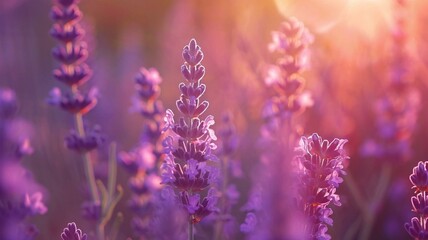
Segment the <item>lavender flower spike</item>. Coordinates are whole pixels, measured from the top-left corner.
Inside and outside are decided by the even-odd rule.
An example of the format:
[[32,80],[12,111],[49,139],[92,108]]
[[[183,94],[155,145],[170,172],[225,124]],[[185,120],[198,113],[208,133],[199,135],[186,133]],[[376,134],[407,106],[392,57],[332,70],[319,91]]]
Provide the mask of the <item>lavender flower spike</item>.
[[65,227],[61,235],[61,239],[64,240],[87,240],[87,235],[83,233],[82,232],[81,230],[77,228],[76,224],[73,222],[68,224],[66,229]]
[[310,239],[331,239],[330,235],[327,234],[328,226],[333,224],[333,220],[329,217],[333,213],[332,209],[328,207],[330,203],[340,206],[341,205],[339,196],[336,193],[336,189],[343,180],[340,176],[345,174],[343,161],[349,158],[345,153],[343,147],[347,140],[345,139],[335,139],[330,142],[324,140],[314,132],[309,138],[302,137],[300,141],[300,148],[301,154],[297,156],[299,181],[297,202],[304,215],[307,219],[306,233]]
[[428,161],[423,162],[419,162],[417,166],[413,168],[413,172],[409,178],[413,186],[412,189],[414,189],[416,196],[412,196],[411,201],[413,207],[412,211],[416,213],[418,216],[412,218],[410,223],[405,223],[405,228],[409,234],[412,238],[417,240],[428,239],[428,193]]
[[189,237],[193,237],[193,225],[201,221],[204,217],[217,210],[215,206],[217,201],[218,195],[212,186],[217,181],[218,169],[214,164],[210,163],[217,160],[216,156],[211,152],[217,147],[213,142],[216,138],[214,131],[210,128],[214,123],[214,118],[210,115],[203,120],[199,117],[207,110],[209,103],[206,101],[201,101],[200,98],[205,91],[206,86],[200,82],[205,73],[205,68],[200,64],[203,58],[203,54],[200,48],[193,38],[188,45],[183,48],[183,57],[185,61],[180,70],[186,81],[179,84],[181,95],[180,99],[176,102],[177,108],[182,115],[177,123],[175,122],[172,110],[167,110],[165,119],[166,123],[164,130],[169,132],[163,143],[166,155],[165,161],[162,166],[162,179],[163,183],[172,186],[178,193],[181,204],[187,212],[189,216]]
[[[161,180],[158,168],[160,164],[162,152],[161,139],[161,131],[163,112],[164,112],[162,102],[159,98],[160,92],[160,84],[162,80],[157,70],[153,68],[147,69],[142,67],[135,78],[136,95],[133,99],[133,105],[131,109],[143,115],[145,122],[139,145],[128,152],[121,152],[119,155],[119,163],[127,169],[133,175],[128,182],[133,194],[130,206],[135,213],[132,223],[133,230],[140,238],[149,239],[159,239],[159,235],[154,226],[153,219],[160,216],[155,216],[155,208],[160,205],[165,208],[165,204],[160,203]],[[164,233],[161,235],[168,235]]]

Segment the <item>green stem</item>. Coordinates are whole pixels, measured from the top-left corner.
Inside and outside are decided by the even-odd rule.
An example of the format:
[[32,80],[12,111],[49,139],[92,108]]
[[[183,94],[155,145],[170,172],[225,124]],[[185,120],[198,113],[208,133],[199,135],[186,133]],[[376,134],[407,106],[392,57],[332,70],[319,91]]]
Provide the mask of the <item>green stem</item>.
[[344,235],[344,240],[350,240],[355,239],[354,237],[357,233],[362,221],[362,217],[360,215],[352,224],[347,230]]
[[115,220],[113,223],[112,229],[110,235],[110,240],[115,240],[117,237],[119,230],[121,223],[122,225],[123,219],[123,215],[120,211],[119,213],[117,213]]
[[193,234],[194,228],[194,224],[192,222],[192,216],[190,216],[189,222],[188,226],[189,230],[188,240],[194,240],[194,232]]
[[108,192],[109,198],[112,198],[113,196],[116,185],[117,175],[117,169],[116,150],[116,143],[112,143],[110,144],[109,153],[109,165],[108,172],[109,170],[108,179]]
[[[87,152],[83,154],[85,175],[89,185],[91,195],[94,202],[99,203],[100,201],[99,195],[97,190],[96,183],[92,161],[91,156],[89,152]],[[79,114],[75,114],[75,118],[76,126],[78,133],[80,137],[85,137],[86,135],[84,128],[82,115],[78,113]]]
[[369,208],[374,205],[376,209],[380,204],[384,197],[389,184],[390,177],[391,173],[391,167],[390,165],[386,165],[386,166],[382,168],[381,176],[379,180],[379,182],[375,190],[375,195],[370,203],[370,205],[366,206],[368,211],[371,213],[367,217],[364,222],[363,230],[362,231],[360,237],[361,240],[368,240],[374,224],[376,215],[376,212]]
[[354,179],[351,174],[352,173],[347,173],[347,174],[345,177],[345,181],[344,181],[350,192],[352,196],[352,198],[362,212],[363,216],[363,218],[367,218],[370,213],[371,212],[367,211],[366,202],[362,194],[359,190],[357,185]]
[[97,234],[98,240],[106,240],[105,237],[105,233],[104,228],[105,230],[105,225],[103,224],[98,224],[97,227]]

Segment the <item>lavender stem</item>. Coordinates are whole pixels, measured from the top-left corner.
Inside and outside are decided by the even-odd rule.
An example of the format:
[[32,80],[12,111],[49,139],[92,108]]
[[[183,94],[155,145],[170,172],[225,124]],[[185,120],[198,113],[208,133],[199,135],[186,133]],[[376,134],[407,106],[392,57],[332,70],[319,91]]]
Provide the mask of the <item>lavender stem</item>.
[[194,224],[192,222],[192,216],[190,216],[188,227],[189,227],[189,232],[188,239],[190,240],[194,240],[194,235],[193,230],[194,226],[193,226]]
[[[85,152],[84,154],[83,152],[84,164],[85,174],[87,181],[88,181],[91,195],[94,202],[99,203],[100,199],[99,194],[97,190],[96,183],[92,161],[91,156],[89,152]],[[86,133],[84,129],[83,122],[82,114],[78,113],[79,114],[75,114],[76,129],[78,130],[78,133],[80,137],[85,137]]]

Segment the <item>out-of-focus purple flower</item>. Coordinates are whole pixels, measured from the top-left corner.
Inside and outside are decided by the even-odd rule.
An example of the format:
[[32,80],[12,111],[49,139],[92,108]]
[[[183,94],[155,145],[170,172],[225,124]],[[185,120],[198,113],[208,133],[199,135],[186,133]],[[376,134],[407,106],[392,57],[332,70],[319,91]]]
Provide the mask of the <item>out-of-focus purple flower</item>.
[[105,142],[105,137],[102,133],[99,126],[95,126],[91,129],[86,128],[86,132],[85,136],[80,136],[75,130],[71,130],[69,135],[65,138],[65,143],[66,147],[72,150],[82,153],[88,152],[92,150],[97,148]]
[[141,113],[145,118],[154,119],[152,120],[161,121],[161,117],[163,113],[163,109],[162,102],[158,100],[160,92],[160,88],[159,84],[163,81],[159,73],[156,69],[152,68],[148,69],[144,68],[141,68],[135,79],[135,82],[137,94],[133,100],[133,105],[130,110]]
[[300,154],[296,157],[298,166],[297,173],[299,181],[296,187],[298,190],[297,202],[299,207],[308,220],[307,233],[310,239],[331,239],[327,232],[327,225],[333,225],[333,220],[329,217],[333,213],[332,209],[328,207],[330,203],[341,206],[339,196],[335,193],[338,185],[344,181],[340,176],[345,174],[343,163],[348,157],[343,149],[344,145],[347,141],[346,139],[335,139],[330,142],[321,138],[318,134],[314,133],[309,138],[301,137],[299,150]]
[[409,234],[413,239],[428,239],[428,175],[428,161],[423,162],[419,162],[417,166],[413,168],[413,173],[409,177],[410,181],[415,192],[415,196],[412,196],[411,200],[412,206],[412,211],[416,213],[418,217],[413,217],[410,223],[405,223],[405,228]]
[[130,207],[135,211],[135,215],[132,221],[132,226],[135,233],[141,237],[160,239],[162,235],[159,231],[155,231],[152,222],[157,207],[161,207],[163,201],[158,201],[162,186],[161,179],[158,169],[160,163],[161,151],[161,130],[163,111],[162,102],[158,99],[160,94],[160,84],[162,80],[157,70],[153,68],[147,69],[142,67],[135,78],[135,83],[136,95],[133,99],[133,105],[130,110],[140,113],[144,117],[145,121],[143,130],[140,141],[137,147],[127,152],[119,152],[119,163],[123,166],[133,175],[129,181],[129,186],[133,193],[130,203]]
[[26,121],[17,117],[16,113],[18,109],[18,105],[14,90],[4,88],[0,88],[0,158],[21,158],[25,156],[33,153],[33,149],[30,143],[30,138],[32,134],[33,130],[31,125]]
[[10,89],[6,88],[0,88],[0,118],[2,119],[6,119],[9,117],[14,115],[17,110],[17,106],[16,97],[14,91]]
[[68,223],[67,227],[65,228],[61,234],[61,239],[64,240],[86,240],[88,239],[86,234],[84,234],[80,228],[79,230],[74,222],[71,223]]
[[241,209],[248,213],[253,212],[258,219],[256,229],[247,236],[253,239],[295,239],[297,230],[289,228],[293,223],[300,223],[301,218],[297,218],[298,213],[293,202],[294,189],[290,188],[295,180],[291,171],[294,154],[294,146],[296,146],[298,137],[297,130],[293,123],[293,118],[313,104],[309,93],[303,91],[305,80],[302,74],[309,66],[309,46],[313,41],[312,36],[303,24],[295,18],[286,18],[279,31],[272,32],[272,43],[267,47],[279,57],[274,65],[266,67],[267,75],[264,80],[269,95],[262,110],[262,116],[264,123],[261,129],[261,135],[259,142],[262,152],[260,159],[260,164],[255,167],[253,180],[254,184],[249,200]]
[[52,105],[61,107],[64,110],[69,112],[73,114],[79,114],[83,115],[87,113],[91,110],[96,106],[97,100],[98,91],[95,87],[91,89],[87,95],[83,95],[77,90],[73,92],[63,94],[58,87],[51,90],[48,100],[47,99],[48,103]]
[[309,92],[303,92],[304,80],[301,73],[308,67],[308,57],[309,52],[308,47],[313,41],[313,37],[301,22],[294,18],[288,18],[283,22],[281,31],[273,32],[272,37],[273,42],[269,45],[269,49],[279,55],[276,65],[267,66],[267,73],[265,79],[265,84],[274,91],[275,95],[267,101],[263,109],[263,118],[268,122],[267,126],[275,127],[283,119],[288,119],[295,113],[300,112],[313,105],[313,101]]
[[83,217],[90,220],[94,220],[98,221],[102,215],[102,208],[100,203],[99,202],[87,201],[83,203],[81,208]]
[[[205,69],[201,64],[204,55],[194,39],[192,39],[189,44],[184,47],[182,55],[185,62],[181,68],[182,74],[187,81],[179,84],[181,94],[180,99],[176,103],[177,108],[182,115],[177,123],[174,119],[174,114],[171,110],[167,110],[165,120],[166,124],[163,130],[168,131],[168,135],[165,139],[164,144],[164,150],[166,154],[165,161],[162,166],[162,178],[163,182],[175,188],[179,193],[181,203],[186,210],[189,216],[189,224],[195,224],[201,221],[204,217],[217,210],[216,206],[218,195],[215,190],[211,187],[213,183],[217,181],[218,174],[218,170],[211,162],[218,160],[212,152],[217,146],[213,143],[217,138],[214,132],[210,127],[214,124],[214,120],[212,116],[208,116],[203,120],[199,117],[208,109],[209,102],[200,100],[207,87],[201,81],[205,73]],[[203,197],[204,192],[209,189],[206,197]]]
[[250,233],[253,231],[257,224],[257,216],[253,212],[249,212],[248,214],[247,212],[244,223],[240,225],[240,228],[241,232],[246,233]]
[[28,193],[25,195],[25,199],[24,203],[25,207],[29,209],[31,215],[39,215],[43,214],[47,212],[47,209],[43,202],[42,203],[43,196],[41,192],[37,192],[30,195]]
[[32,129],[31,125],[24,120],[16,117],[17,105],[15,94],[12,90],[0,88],[0,200],[0,238],[7,240],[32,240],[36,238],[38,231],[35,226],[26,223],[26,219],[31,216],[44,214],[48,210],[42,201],[43,197],[42,192],[44,188],[34,181],[30,171],[24,168],[19,160],[26,155],[30,155],[33,151],[30,142],[30,137]]
[[[411,138],[415,129],[419,111],[421,107],[421,99],[420,92],[414,84],[413,77],[414,72],[412,68],[412,58],[411,54],[408,50],[407,27],[408,19],[405,13],[407,7],[407,1],[398,0],[394,1],[395,9],[394,29],[391,34],[392,44],[392,58],[390,62],[389,76],[385,83],[386,87],[383,89],[381,97],[376,101],[375,108],[377,133],[375,138],[367,140],[376,143],[376,151],[367,151],[367,147],[362,149],[364,155],[378,158],[387,161],[405,161],[410,159],[412,153],[411,146]],[[368,147],[368,144],[363,145]]]

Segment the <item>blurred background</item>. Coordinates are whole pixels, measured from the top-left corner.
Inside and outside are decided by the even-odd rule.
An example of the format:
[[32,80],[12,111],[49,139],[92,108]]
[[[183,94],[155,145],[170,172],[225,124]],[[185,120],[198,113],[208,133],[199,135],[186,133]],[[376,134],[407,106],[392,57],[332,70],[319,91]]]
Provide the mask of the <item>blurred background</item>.
[[[393,33],[396,29],[396,0],[216,0],[82,0],[79,5],[84,15],[83,24],[89,48],[88,63],[94,71],[92,78],[84,87],[98,87],[100,94],[99,104],[85,119],[91,123],[99,124],[109,140],[117,142],[119,150],[128,150],[137,144],[144,121],[140,115],[129,112],[134,91],[134,77],[140,67],[156,67],[163,79],[161,97],[166,108],[175,108],[175,101],[178,97],[178,84],[182,79],[180,72],[182,47],[195,37],[205,54],[203,65],[207,68],[204,83],[208,86],[204,98],[210,101],[209,113],[219,119],[222,113],[231,112],[241,140],[236,156],[241,160],[245,176],[239,183],[241,193],[240,204],[245,204],[251,182],[252,168],[262,150],[257,147],[261,118],[261,107],[268,96],[263,80],[268,65],[275,63],[276,58],[268,51],[267,46],[271,41],[271,32],[278,29],[285,16],[293,16],[304,22],[316,39],[311,46],[310,66],[306,74],[306,89],[311,92],[315,104],[296,120],[304,135],[316,132],[327,139],[348,138],[347,151],[351,158],[348,164],[349,177],[339,189],[344,205],[333,213],[334,225],[329,231],[334,239],[358,239],[359,233],[367,228],[357,195],[361,197],[372,213],[370,239],[408,239],[403,225],[412,218],[410,199],[412,193],[408,176],[417,162],[427,160],[428,110],[423,107],[427,101],[428,74],[428,2],[420,0],[408,1],[403,12],[406,23],[406,51],[408,58],[410,84],[419,94],[420,107],[412,120],[402,120],[404,125],[414,120],[415,125],[411,133],[399,139],[409,142],[410,147],[405,156],[372,154],[378,146],[372,143],[379,138],[379,126],[378,103],[388,89],[394,55]],[[52,87],[63,87],[52,76],[52,71],[58,64],[51,56],[51,49],[57,44],[48,34],[53,22],[48,15],[53,2],[48,0],[0,0],[0,86],[15,89],[19,102],[19,115],[33,124],[32,139],[34,154],[24,159],[23,164],[32,171],[36,180],[46,188],[47,214],[32,218],[41,233],[37,239],[56,239],[67,222],[77,221],[85,232],[90,232],[91,223],[81,217],[80,205],[85,198],[83,185],[84,177],[80,156],[66,149],[63,140],[73,124],[70,114],[46,105],[46,99]],[[125,216],[119,240],[134,236],[128,224],[131,214],[126,208],[130,190],[125,187],[125,195],[118,208]],[[128,174],[119,167],[119,181],[123,186],[127,185]],[[382,190],[383,195],[376,201],[370,201],[375,193]],[[387,167],[391,169],[388,177],[383,177],[383,169]],[[107,152],[107,143],[101,153],[100,159],[106,159],[102,152]],[[98,164],[101,173],[103,164]]]

